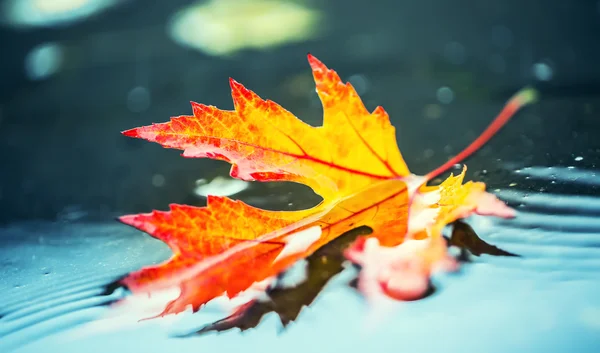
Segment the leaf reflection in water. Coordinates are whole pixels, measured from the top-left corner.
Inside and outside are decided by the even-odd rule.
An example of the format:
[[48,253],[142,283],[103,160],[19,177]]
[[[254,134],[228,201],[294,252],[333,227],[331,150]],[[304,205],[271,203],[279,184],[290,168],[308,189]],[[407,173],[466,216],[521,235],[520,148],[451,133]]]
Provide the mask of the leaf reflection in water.
[[[306,275],[303,281],[293,286],[283,285],[281,281],[276,281],[267,291],[265,296],[251,301],[237,308],[232,315],[207,325],[194,332],[178,336],[183,337],[215,331],[224,331],[238,327],[242,331],[256,327],[265,315],[272,312],[277,313],[284,328],[291,322],[295,320],[304,306],[308,306],[313,302],[324,287],[334,276],[342,272],[346,259],[343,254],[343,250],[353,243],[357,237],[371,233],[371,228],[364,226],[349,231],[321,248],[306,259]],[[477,256],[484,254],[495,256],[520,256],[501,249],[482,240],[468,223],[458,221],[453,223],[451,236],[447,240],[449,246],[455,246],[461,249],[460,258],[464,261],[468,261],[468,253]],[[430,290],[426,292],[425,296],[431,295],[435,289],[430,284]],[[349,285],[353,287],[354,279]]]

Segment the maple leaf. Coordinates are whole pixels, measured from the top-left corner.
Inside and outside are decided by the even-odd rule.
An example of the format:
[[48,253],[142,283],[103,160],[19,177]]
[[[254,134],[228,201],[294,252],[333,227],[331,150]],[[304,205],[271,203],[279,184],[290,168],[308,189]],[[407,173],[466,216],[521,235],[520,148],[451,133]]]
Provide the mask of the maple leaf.
[[[407,239],[425,240],[432,245],[412,254],[420,258],[423,276],[428,276],[433,266],[447,255],[441,236],[442,226],[475,212],[511,216],[513,211],[486,191],[483,183],[463,182],[466,169],[437,186],[425,186],[428,182],[471,154],[493,136],[519,108],[533,100],[534,93],[528,89],[514,96],[486,131],[461,153],[425,176],[410,174],[397,146],[395,131],[386,112],[379,106],[372,112],[367,111],[355,90],[349,83],[344,84],[335,71],[329,69],[314,57],[309,55],[317,92],[323,104],[323,126],[311,127],[271,100],[264,100],[231,78],[230,83],[235,110],[228,111],[192,102],[193,115],[174,117],[168,122],[127,130],[123,134],[156,142],[165,147],[183,150],[183,156],[223,160],[232,164],[230,176],[245,180],[270,181],[290,181],[307,185],[324,199],[320,204],[310,209],[297,211],[266,211],[223,197],[209,196],[206,207],[171,205],[170,210],[120,217],[122,222],[133,226],[167,243],[175,255],[166,263],[141,269],[125,278],[122,282],[134,292],[148,292],[177,285],[181,291],[179,297],[168,304],[160,315],[182,312],[189,305],[195,311],[208,301],[224,294],[231,298],[258,282],[270,279],[349,230],[361,226],[373,229],[369,237],[381,247],[397,247]],[[361,257],[354,250],[355,260]]]

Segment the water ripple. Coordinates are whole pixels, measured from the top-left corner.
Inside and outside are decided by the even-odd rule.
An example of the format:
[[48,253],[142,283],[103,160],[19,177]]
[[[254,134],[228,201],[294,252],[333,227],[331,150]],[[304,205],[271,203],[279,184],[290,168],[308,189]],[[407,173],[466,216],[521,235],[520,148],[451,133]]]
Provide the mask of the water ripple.
[[[467,220],[480,237],[491,244],[522,257],[498,257],[487,255],[475,256],[473,264],[464,266],[464,276],[452,280],[448,287],[460,287],[461,283],[478,283],[472,286],[484,286],[489,289],[509,283],[521,283],[529,281],[538,287],[559,288],[566,283],[596,283],[600,278],[600,204],[600,198],[581,194],[571,194],[534,193],[525,189],[510,188],[495,191],[497,195],[517,209],[517,218],[507,220],[476,216]],[[3,293],[4,298],[0,306],[0,351],[6,351],[37,339],[98,319],[99,313],[106,309],[106,305],[127,295],[125,290],[112,285],[125,268],[135,268],[147,261],[144,254],[152,253],[158,243],[147,243],[140,237],[127,246],[115,241],[114,247],[105,250],[123,254],[124,249],[133,249],[141,245],[146,246],[139,259],[121,267],[121,271],[102,271],[93,267],[79,271],[68,281],[57,282],[50,287],[43,283],[32,284],[24,288],[11,288]],[[600,186],[600,179],[595,172],[568,168],[528,167],[514,173],[545,182],[549,180],[588,186]],[[94,242],[102,243],[109,235],[113,242],[118,235],[100,231],[103,235],[82,243],[82,247],[94,248]],[[489,286],[471,276],[468,272],[483,273],[489,277]],[[90,254],[98,259],[106,254]]]

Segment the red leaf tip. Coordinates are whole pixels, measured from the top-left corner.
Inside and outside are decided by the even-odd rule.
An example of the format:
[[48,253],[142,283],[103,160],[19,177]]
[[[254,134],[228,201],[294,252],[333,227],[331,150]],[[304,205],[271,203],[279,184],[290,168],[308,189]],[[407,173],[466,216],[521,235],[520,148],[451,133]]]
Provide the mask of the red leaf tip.
[[133,215],[126,215],[118,217],[117,219],[121,222],[128,225],[133,225],[135,222],[137,215]]
[[245,86],[231,78],[230,79],[230,85],[232,92],[232,96],[236,110],[243,110],[244,108],[245,102],[254,98],[254,93],[245,87]]
[[130,137],[138,138],[140,137],[139,133],[138,128],[134,128],[132,129],[127,130],[120,132],[124,135]]
[[321,61],[311,54],[309,53],[307,56],[309,63],[313,71],[321,70],[326,72],[327,68]]
[[230,86],[233,91],[238,91],[243,88],[243,85],[238,82],[234,79],[230,77],[229,80]]
[[209,112],[210,111],[208,107],[209,106],[192,101],[190,103],[192,107],[192,111],[194,115],[198,117]]

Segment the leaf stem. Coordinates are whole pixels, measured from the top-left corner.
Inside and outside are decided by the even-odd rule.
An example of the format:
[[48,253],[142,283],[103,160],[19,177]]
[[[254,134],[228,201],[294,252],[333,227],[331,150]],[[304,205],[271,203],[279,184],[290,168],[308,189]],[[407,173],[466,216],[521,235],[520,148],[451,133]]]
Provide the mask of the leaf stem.
[[526,105],[535,102],[537,99],[537,91],[532,88],[524,88],[515,94],[506,104],[502,110],[482,134],[469,145],[459,153],[443,164],[439,167],[425,175],[425,179],[429,181],[445,172],[456,164],[461,162],[470,156],[478,150],[494,136],[514,115],[517,111]]

